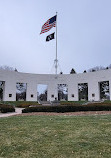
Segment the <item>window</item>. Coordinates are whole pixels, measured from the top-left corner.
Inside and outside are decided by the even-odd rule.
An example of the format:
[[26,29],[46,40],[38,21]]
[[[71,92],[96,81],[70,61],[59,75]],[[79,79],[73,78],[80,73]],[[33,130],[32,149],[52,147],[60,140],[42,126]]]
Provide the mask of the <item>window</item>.
[[51,97],[54,98],[54,95],[52,93]]
[[12,97],[12,94],[9,94],[9,97]]
[[95,94],[93,92],[92,97],[95,97]]
[[31,98],[33,98],[33,94],[31,94]]

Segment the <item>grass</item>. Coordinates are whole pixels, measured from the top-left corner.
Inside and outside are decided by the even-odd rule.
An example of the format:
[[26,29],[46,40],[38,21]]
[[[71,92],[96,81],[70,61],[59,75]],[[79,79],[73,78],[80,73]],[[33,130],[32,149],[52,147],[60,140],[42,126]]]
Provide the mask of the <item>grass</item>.
[[5,118],[0,118],[0,158],[109,158],[111,155],[111,115],[86,116],[39,116],[20,116]]

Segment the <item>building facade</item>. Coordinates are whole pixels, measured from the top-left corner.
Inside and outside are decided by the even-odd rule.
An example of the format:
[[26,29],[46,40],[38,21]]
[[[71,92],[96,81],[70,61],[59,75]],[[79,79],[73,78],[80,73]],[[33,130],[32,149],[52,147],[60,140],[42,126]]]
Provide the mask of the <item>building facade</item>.
[[84,100],[84,96],[83,98],[80,98],[79,87],[81,85],[87,85],[87,100],[92,101],[98,101],[102,99],[101,96],[101,83],[109,83],[106,85],[106,89],[104,89],[104,92],[107,96],[108,94],[108,99],[111,100],[111,69],[106,69],[108,70],[103,70],[95,72],[84,73],[76,74],[60,74],[56,75],[52,74],[35,74],[16,72],[14,71],[0,70],[0,80],[2,87],[2,95],[1,100],[6,101],[16,101],[17,95],[17,83],[22,83],[26,84],[26,101],[37,101],[37,86],[40,84],[47,85],[47,101],[52,101],[56,99],[58,100],[58,85],[67,85],[68,91],[67,93],[68,97],[68,101],[73,101]]

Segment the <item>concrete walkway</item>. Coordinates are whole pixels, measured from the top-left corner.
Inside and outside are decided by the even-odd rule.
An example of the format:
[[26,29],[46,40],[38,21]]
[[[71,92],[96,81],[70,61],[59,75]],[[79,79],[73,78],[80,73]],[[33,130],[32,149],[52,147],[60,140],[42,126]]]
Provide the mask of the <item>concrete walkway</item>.
[[0,113],[0,118],[5,117],[7,117],[17,115],[22,113],[22,109],[25,109],[23,108],[15,108],[15,112],[5,113]]

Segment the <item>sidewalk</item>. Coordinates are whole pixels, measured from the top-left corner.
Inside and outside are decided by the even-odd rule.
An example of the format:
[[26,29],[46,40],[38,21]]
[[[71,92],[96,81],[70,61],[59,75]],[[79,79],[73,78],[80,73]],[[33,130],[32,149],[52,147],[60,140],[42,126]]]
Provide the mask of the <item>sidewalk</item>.
[[7,117],[17,115],[22,113],[22,109],[25,109],[23,108],[15,108],[15,112],[7,113],[0,113],[0,118],[5,117]]

